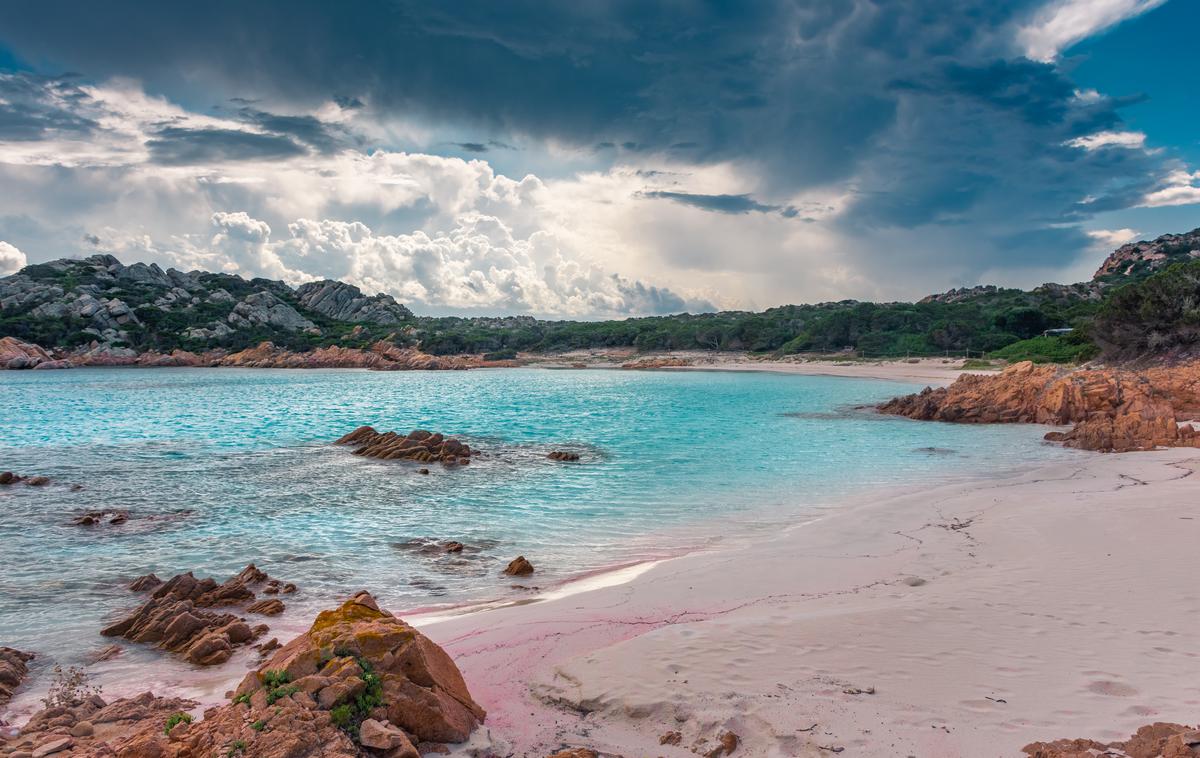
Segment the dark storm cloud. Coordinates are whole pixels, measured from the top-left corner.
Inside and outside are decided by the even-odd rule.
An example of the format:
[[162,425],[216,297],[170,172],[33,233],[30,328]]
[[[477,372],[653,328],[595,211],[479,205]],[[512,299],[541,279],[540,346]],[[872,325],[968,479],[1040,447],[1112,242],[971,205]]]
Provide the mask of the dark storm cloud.
[[67,77],[47,77],[21,73],[0,76],[0,141],[35,141],[63,135],[79,136],[88,134],[99,128],[96,121],[79,112],[90,101],[90,97]]
[[276,160],[305,154],[305,148],[285,136],[254,133],[230,129],[192,129],[176,127],[167,127],[157,132],[155,138],[145,142],[153,161],[165,165],[183,165],[233,161],[258,160]]
[[265,131],[291,138],[321,153],[327,154],[334,152],[346,143],[344,135],[336,134],[329,125],[312,116],[279,115],[243,106],[237,114],[241,119],[258,127]]
[[516,150],[517,148],[512,145],[496,140],[490,140],[487,142],[456,142],[446,143],[463,151],[480,154],[485,153],[495,149],[506,150]]
[[[979,268],[1025,260],[1004,237],[1012,228],[1047,229],[1132,203],[1162,172],[1164,158],[1133,150],[1086,151],[1065,143],[1099,129],[1121,129],[1120,100],[1080,98],[1061,67],[1020,57],[1013,30],[1046,0],[961,0],[768,0],[764,2],[596,3],[370,0],[348,5],[309,0],[284,3],[147,3],[137,0],[85,3],[70,0],[0,4],[0,41],[21,58],[83,69],[89,76],[132,75],[180,99],[231,95],[289,101],[295,111],[330,100],[380,117],[409,117],[501,138],[509,134],[591,148],[607,159],[657,157],[683,164],[730,162],[763,180],[757,199],[680,193],[666,198],[724,213],[787,209],[788,198],[801,190],[851,183],[856,195],[842,219],[844,233],[962,227],[961,244],[947,243],[945,256]],[[260,124],[278,136],[201,138],[191,151],[256,157],[322,146],[320,133],[302,135],[304,124]],[[1081,249],[1081,237],[1057,237],[1045,263],[1061,262]],[[891,251],[872,251],[880,265],[903,265]],[[490,146],[481,139],[457,145],[470,153]],[[11,130],[37,130],[15,113]],[[188,150],[178,144],[166,153],[178,161]]]
[[799,213],[795,207],[765,204],[754,199],[748,194],[699,194],[675,191],[654,190],[637,193],[643,197],[665,199],[704,210],[728,214],[744,214],[752,212],[771,213],[777,212],[786,217],[794,217]]

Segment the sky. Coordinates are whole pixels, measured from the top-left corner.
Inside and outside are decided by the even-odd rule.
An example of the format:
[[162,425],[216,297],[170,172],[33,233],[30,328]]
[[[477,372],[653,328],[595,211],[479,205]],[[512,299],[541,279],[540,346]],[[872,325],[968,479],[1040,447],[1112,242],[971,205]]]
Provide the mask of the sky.
[[1022,287],[1085,280],[1117,244],[1200,227],[1200,75],[1190,37],[1200,25],[1200,4],[1190,0],[776,0],[733,2],[400,0],[147,3],[142,0],[0,3],[0,274],[52,259],[110,253],[122,259],[299,282],[329,277],[393,295],[421,314],[528,314],[551,317],[604,318],[840,300],[909,300],[953,287],[984,283]]

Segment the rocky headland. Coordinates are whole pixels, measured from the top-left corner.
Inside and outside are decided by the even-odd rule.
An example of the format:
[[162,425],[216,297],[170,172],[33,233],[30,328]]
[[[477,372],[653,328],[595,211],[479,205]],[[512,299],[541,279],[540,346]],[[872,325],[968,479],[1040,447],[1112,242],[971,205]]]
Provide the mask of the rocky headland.
[[1070,431],[1048,433],[1046,439],[1081,449],[1111,452],[1149,450],[1158,447],[1200,447],[1200,430],[1190,422],[1200,420],[1200,363],[1136,370],[1112,368],[1067,369],[1022,361],[995,375],[965,374],[949,386],[896,398],[879,406],[881,412],[915,419],[965,423],[1028,423],[1074,425]]
[[207,709],[199,720],[189,713],[197,704],[186,700],[158,697],[149,692],[109,703],[95,693],[75,688],[61,690],[14,735],[0,734],[0,755],[8,757],[101,756],[116,758],[210,758],[214,756],[270,758],[354,758],[360,756],[418,758],[422,753],[446,751],[445,744],[464,741],[487,714],[472,698],[454,660],[421,633],[378,606],[373,597],[363,591],[333,610],[321,612],[308,630],[274,652],[272,658],[248,673],[225,704]]

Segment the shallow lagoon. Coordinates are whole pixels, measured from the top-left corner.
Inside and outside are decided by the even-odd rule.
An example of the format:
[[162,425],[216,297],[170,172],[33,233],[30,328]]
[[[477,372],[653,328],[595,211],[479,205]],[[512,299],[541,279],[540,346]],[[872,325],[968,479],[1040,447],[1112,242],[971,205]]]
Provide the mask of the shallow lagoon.
[[[302,371],[215,369],[80,369],[60,372],[0,372],[0,469],[53,477],[52,486],[0,488],[0,644],[35,650],[64,663],[78,663],[109,642],[97,634],[107,620],[136,603],[123,583],[150,570],[164,577],[186,570],[223,579],[250,562],[302,588],[290,602],[292,623],[303,623],[306,613],[359,588],[369,589],[394,610],[530,594],[499,573],[509,559],[523,553],[539,567],[529,584],[541,587],[583,572],[669,554],[796,523],[856,492],[887,486],[931,485],[960,477],[1004,472],[1074,453],[1041,444],[1042,429],[1030,426],[973,427],[913,422],[853,408],[920,387],[888,381],[759,373],[506,370],[447,372]],[[471,465],[419,475],[415,463],[364,460],[329,442],[362,424],[404,431],[419,427],[456,435],[488,454]],[[120,527],[72,527],[73,515],[100,508],[129,509],[134,518]],[[420,540],[460,540],[471,547],[459,557],[417,549]],[[545,460],[552,448],[582,452],[578,465]]]

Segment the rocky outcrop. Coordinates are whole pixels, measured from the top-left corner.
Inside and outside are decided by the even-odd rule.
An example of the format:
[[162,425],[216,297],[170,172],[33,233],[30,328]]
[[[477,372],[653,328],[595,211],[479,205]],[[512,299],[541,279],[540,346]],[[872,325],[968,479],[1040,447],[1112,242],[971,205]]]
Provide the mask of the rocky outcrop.
[[567,451],[552,451],[547,456],[548,459],[557,461],[570,462],[574,462],[579,461],[581,457],[579,453]]
[[269,661],[249,673],[237,688],[230,703],[207,709],[200,720],[187,714],[197,705],[190,701],[155,697],[149,693],[108,703],[95,694],[39,711],[10,742],[0,743],[0,755],[71,755],[122,758],[212,758],[216,756],[253,756],[257,758],[357,758],[365,754],[390,758],[418,758],[417,742],[435,753],[446,749],[437,743],[463,742],[487,714],[471,697],[458,669],[444,651],[413,628],[380,608],[368,593],[359,593],[339,608],[320,613],[308,631],[276,650]]
[[[118,636],[137,642],[151,644],[180,655],[186,660],[197,665],[218,665],[228,660],[236,648],[250,643],[262,636],[269,628],[262,624],[252,627],[242,618],[233,614],[217,612],[208,609],[254,603],[256,597],[253,587],[267,585],[271,578],[251,564],[238,575],[221,584],[210,578],[198,579],[190,572],[177,575],[164,583],[155,583],[152,573],[135,581],[130,588],[153,588],[149,599],[132,613],[102,630],[103,636]],[[282,604],[277,599],[271,606],[256,604],[258,613],[269,610],[283,611]]]
[[[51,358],[44,352],[18,355],[13,346],[0,347],[0,369],[15,360],[13,368],[54,367],[55,362],[66,361],[74,365],[197,365],[190,354],[154,353],[144,358],[130,346],[150,344],[192,348],[198,343],[246,344],[236,338],[239,332],[273,333],[290,338],[301,331],[320,336],[317,320],[380,326],[400,324],[413,318],[411,312],[386,294],[367,296],[352,285],[329,281],[309,283],[294,290],[282,282],[198,271],[186,272],[138,263],[126,266],[111,255],[98,255],[78,260],[65,259],[27,266],[15,274],[0,278],[0,312],[11,335],[52,334],[56,351],[86,354],[79,362],[64,354]],[[87,342],[94,344],[80,350],[72,347]]]
[[11,698],[14,691],[22,683],[28,672],[27,663],[35,658],[34,654],[7,647],[0,647],[0,705],[7,703]]
[[1037,742],[1025,746],[1022,751],[1032,758],[1095,758],[1099,756],[1122,756],[1126,758],[1200,758],[1200,729],[1173,723],[1158,722],[1142,727],[1126,741],[1103,743],[1088,739],[1063,739],[1050,742]]
[[247,296],[235,305],[225,320],[235,328],[250,328],[256,326],[264,326],[273,327],[292,332],[317,329],[316,325],[269,291],[260,291]]
[[220,358],[216,365],[249,368],[366,368],[376,370],[460,370],[488,365],[495,365],[472,357],[456,356],[445,357],[428,355],[412,348],[399,348],[385,341],[378,341],[368,349],[329,346],[305,352],[296,352],[277,347],[272,342],[264,342],[254,347]]
[[[285,645],[256,671],[249,674],[234,695],[248,701],[251,708],[270,699],[293,698],[309,710],[333,713],[353,734],[369,717],[385,728],[401,729],[412,741],[462,742],[485,717],[485,711],[472,699],[458,669],[446,653],[418,631],[379,607],[372,596],[361,592],[335,610],[321,612],[308,631]],[[354,703],[342,713],[336,712],[339,706]]]
[[448,438],[441,434],[422,430],[415,430],[405,435],[400,435],[395,432],[380,433],[369,426],[362,426],[337,440],[335,444],[355,446],[354,455],[387,460],[403,459],[419,462],[440,462],[447,465],[464,465],[470,463],[471,457],[480,454],[468,445],[454,438]]
[[1046,439],[1082,449],[1116,452],[1151,449],[1161,446],[1200,446],[1200,433],[1188,422],[1200,418],[1200,364],[1156,368],[1143,371],[1115,369],[1087,369],[1074,371],[1022,362],[994,375],[963,375],[950,386],[896,398],[878,407],[881,412],[923,420],[974,423],[1016,423],[1075,424],[1069,432],[1050,432]]
[[386,294],[378,294],[372,297],[365,296],[357,287],[339,281],[323,280],[300,285],[295,291],[299,301],[307,308],[339,321],[380,324],[385,325],[396,324],[413,318],[413,313]]
[[54,360],[48,352],[39,346],[34,344],[23,342],[13,337],[0,337],[0,368],[11,369],[31,369],[42,363]]
[[1093,278],[1098,279],[1114,275],[1121,276],[1128,276],[1140,273],[1145,274],[1151,273],[1173,263],[1200,258],[1200,228],[1182,234],[1169,234],[1161,236],[1152,241],[1140,241],[1129,243],[1118,248],[1108,256],[1096,272]]

